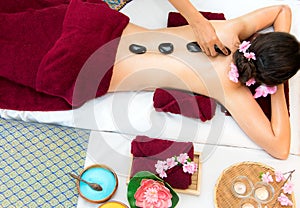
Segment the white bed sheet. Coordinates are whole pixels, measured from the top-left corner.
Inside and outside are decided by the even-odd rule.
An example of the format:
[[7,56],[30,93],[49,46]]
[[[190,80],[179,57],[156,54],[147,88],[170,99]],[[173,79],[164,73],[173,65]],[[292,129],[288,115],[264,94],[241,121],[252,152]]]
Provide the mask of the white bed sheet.
[[[0,116],[4,118],[20,119],[29,122],[52,123],[67,126],[90,129],[100,131],[107,131],[118,132],[135,135],[139,135],[144,134],[152,137],[185,139],[198,143],[202,143],[217,144],[260,149],[257,145],[252,142],[240,129],[231,117],[225,116],[220,110],[219,105],[216,114],[212,120],[204,123],[196,119],[187,118],[182,116],[166,113],[159,113],[154,110],[152,100],[153,92],[125,92],[123,93],[115,93],[106,95],[88,102],[79,109],[67,111],[47,112],[16,111],[0,109]],[[211,0],[192,0],[193,3],[200,11],[223,12],[227,19],[233,18],[258,8],[270,5],[279,4],[287,4],[292,8],[293,14],[293,19],[291,33],[295,35],[300,41],[300,1],[294,0],[257,0],[247,1],[229,0],[225,1]],[[131,22],[149,28],[159,28],[166,27],[168,11],[176,11],[167,0],[134,0],[124,7],[121,11],[130,17]],[[290,82],[290,105],[292,132],[292,138],[291,153],[300,155],[300,110],[299,106],[300,102],[300,72]]]

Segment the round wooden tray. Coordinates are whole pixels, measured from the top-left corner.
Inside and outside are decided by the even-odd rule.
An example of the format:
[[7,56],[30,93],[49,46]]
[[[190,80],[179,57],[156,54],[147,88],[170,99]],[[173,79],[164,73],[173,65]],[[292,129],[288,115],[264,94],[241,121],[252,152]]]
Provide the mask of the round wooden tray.
[[[266,205],[271,206],[275,205],[274,207],[278,208],[283,206],[281,206],[277,199],[281,192],[281,188],[284,183],[284,181],[277,183],[274,178],[274,172],[275,172],[273,168],[261,163],[253,162],[241,162],[243,163],[238,163],[231,166],[223,171],[223,172],[218,179],[215,186],[214,195],[214,199],[215,207],[217,208],[232,207],[230,208],[239,207],[242,199],[237,197],[232,193],[231,188],[233,179],[239,176],[247,176],[253,184],[262,180],[259,177],[262,172],[264,173],[269,172],[273,176],[274,182],[270,183],[274,188],[275,191],[273,199],[267,204],[262,204],[262,208]],[[294,205],[292,206],[284,206],[286,208],[296,208],[294,197],[293,193],[292,195],[287,195]]]

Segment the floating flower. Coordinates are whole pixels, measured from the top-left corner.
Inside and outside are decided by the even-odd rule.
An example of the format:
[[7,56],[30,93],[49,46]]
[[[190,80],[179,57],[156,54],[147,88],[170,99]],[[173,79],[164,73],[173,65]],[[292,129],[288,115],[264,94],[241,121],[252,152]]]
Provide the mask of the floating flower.
[[231,63],[230,66],[230,70],[228,74],[230,80],[236,83],[238,83],[238,79],[239,75],[238,70],[235,64]]
[[172,206],[172,200],[171,202],[172,195],[169,189],[165,187],[163,183],[159,181],[157,181],[150,179],[142,179],[140,187],[139,187],[134,195],[134,197],[136,201],[136,205],[137,207],[148,208],[168,208]]
[[262,96],[265,97],[269,94],[274,94],[277,90],[277,86],[272,86],[260,85],[259,87],[255,89],[256,94],[255,92],[254,97],[255,98],[257,98]]
[[292,182],[291,181],[287,181],[282,188],[284,193],[287,194],[291,194],[293,192],[293,188],[294,186]]
[[279,197],[278,196],[278,200],[282,206],[292,206],[293,204],[291,200],[290,202],[290,200],[287,196],[282,193],[281,193]]
[[267,173],[263,173],[261,176],[262,181],[266,183],[273,182],[273,179],[269,172],[265,172]]

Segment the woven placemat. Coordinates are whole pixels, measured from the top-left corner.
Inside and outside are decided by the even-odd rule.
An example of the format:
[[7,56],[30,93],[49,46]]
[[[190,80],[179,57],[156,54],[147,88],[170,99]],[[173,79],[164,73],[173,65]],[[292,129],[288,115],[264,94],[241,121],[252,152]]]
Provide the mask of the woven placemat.
[[84,166],[86,152],[90,131],[86,130],[59,126],[25,122],[12,120],[7,120],[0,118],[0,208],[17,208],[21,207],[36,208],[72,208],[77,206],[78,196],[75,180],[71,178],[68,174],[70,172],[78,173]]
[[[241,162],[243,163],[238,163],[231,166],[223,171],[217,182],[215,186],[214,200],[216,208],[220,208],[229,207],[233,208],[235,207],[239,207],[242,199],[235,197],[231,191],[232,180],[238,176],[247,176],[252,183],[254,184],[257,182],[261,181],[260,176],[262,172],[264,173],[269,172],[274,177],[274,169],[264,164],[255,162]],[[283,181],[278,183],[274,179],[274,182],[270,183],[274,188],[275,191],[273,199],[267,204],[264,204],[263,207],[266,205],[271,208],[272,207],[277,208],[282,207],[277,199],[281,192],[282,192],[281,188],[285,182]],[[296,207],[295,205],[294,194],[290,195],[287,195],[293,203],[293,206],[283,206],[286,208]]]

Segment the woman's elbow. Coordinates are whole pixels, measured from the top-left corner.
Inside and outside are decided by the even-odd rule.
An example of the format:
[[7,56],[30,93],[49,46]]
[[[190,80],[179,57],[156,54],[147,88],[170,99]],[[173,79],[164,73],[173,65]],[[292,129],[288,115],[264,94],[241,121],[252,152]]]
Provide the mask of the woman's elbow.
[[290,152],[290,144],[288,143],[286,144],[278,144],[274,153],[274,154],[271,155],[276,158],[281,160],[285,160],[288,159]]

